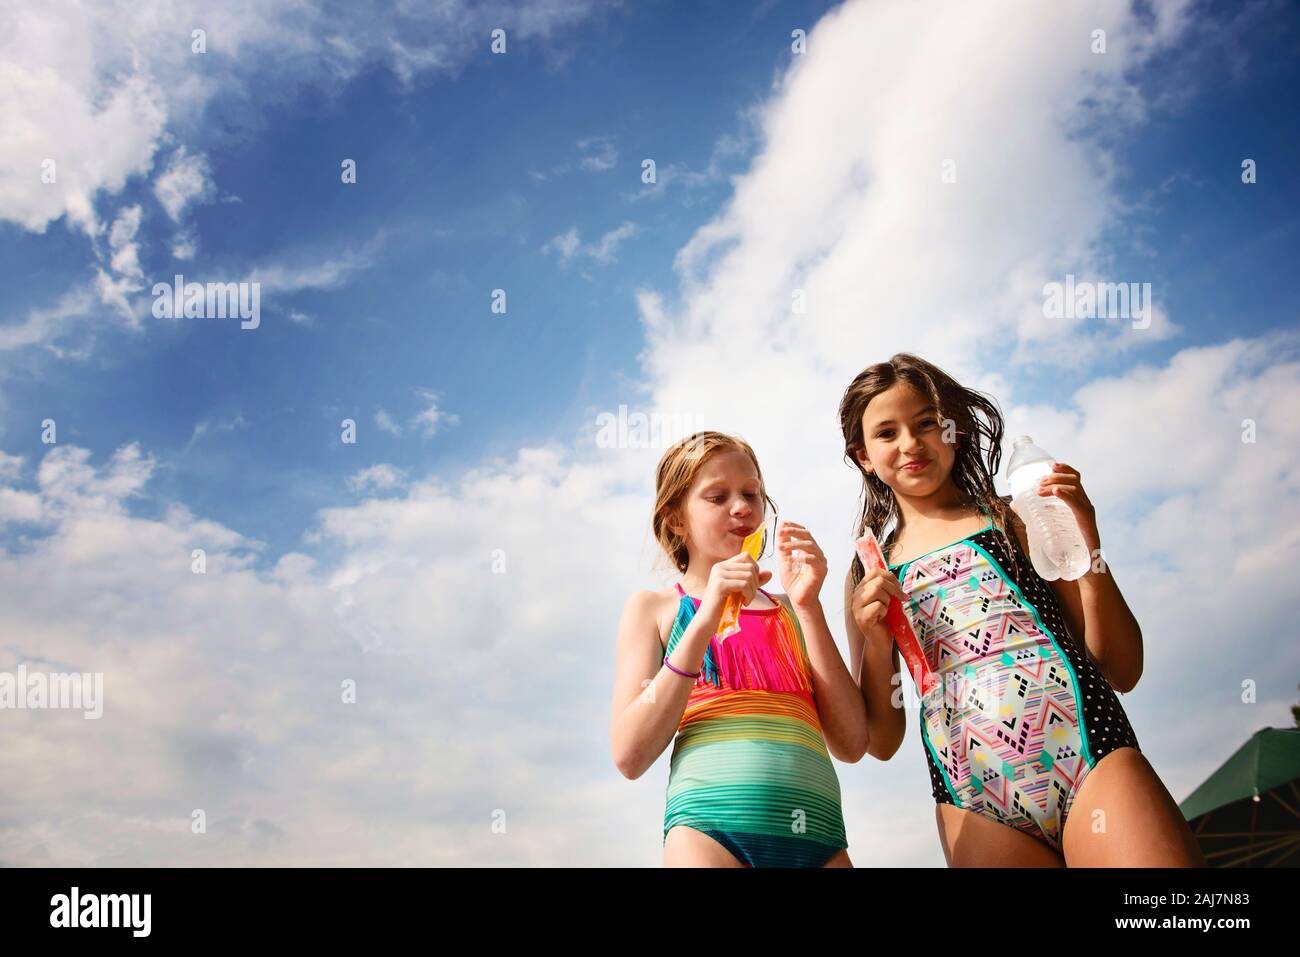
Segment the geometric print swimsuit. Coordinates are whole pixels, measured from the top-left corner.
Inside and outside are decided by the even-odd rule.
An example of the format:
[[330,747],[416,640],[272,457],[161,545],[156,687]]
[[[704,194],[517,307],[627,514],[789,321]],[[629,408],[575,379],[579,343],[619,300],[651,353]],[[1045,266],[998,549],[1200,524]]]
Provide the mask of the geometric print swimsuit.
[[1086,775],[1108,752],[1125,747],[1139,748],[1136,736],[1113,689],[1066,627],[1055,594],[1034,569],[1016,540],[1010,538],[1020,573],[1013,578],[1007,540],[990,519],[983,530],[900,565],[889,566],[910,598],[903,607],[940,684],[921,704],[921,732],[936,802],[952,804],[1032,835],[1060,853],[1065,821]]

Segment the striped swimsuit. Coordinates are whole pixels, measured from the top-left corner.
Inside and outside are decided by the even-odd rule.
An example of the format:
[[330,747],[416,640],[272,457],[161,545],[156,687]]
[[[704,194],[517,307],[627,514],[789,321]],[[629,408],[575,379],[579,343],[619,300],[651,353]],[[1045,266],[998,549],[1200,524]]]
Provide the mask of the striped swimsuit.
[[[811,686],[811,669],[801,628],[787,608],[773,599],[776,608],[741,610],[741,631],[722,642],[712,639],[680,722],[671,758],[663,836],[674,826],[685,825],[711,836],[743,863],[752,867],[819,867],[847,845],[838,780],[827,750]],[[699,607],[677,584],[681,602],[665,650],[671,654]]]
[[920,707],[921,730],[935,801],[970,810],[1034,836],[1059,852],[1066,818],[1086,776],[1106,754],[1123,747],[1138,747],[1136,736],[1113,689],[1065,625],[1056,596],[1032,566],[1017,542],[1011,537],[1018,573],[1014,576],[1007,541],[989,519],[982,531],[891,568],[910,599],[903,605],[928,661],[942,682]]

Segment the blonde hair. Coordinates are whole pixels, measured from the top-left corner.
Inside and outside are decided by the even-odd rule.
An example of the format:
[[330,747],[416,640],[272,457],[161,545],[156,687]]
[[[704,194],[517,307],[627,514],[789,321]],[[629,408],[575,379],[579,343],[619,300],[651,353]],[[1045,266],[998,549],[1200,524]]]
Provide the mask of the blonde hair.
[[740,452],[748,456],[754,465],[764,503],[776,514],[776,505],[768,496],[757,459],[750,445],[741,438],[714,431],[701,431],[678,441],[663,454],[656,471],[656,501],[652,519],[653,532],[660,545],[679,572],[685,572],[689,565],[689,554],[686,539],[669,528],[669,521],[679,509],[700,471],[711,457],[719,453]]

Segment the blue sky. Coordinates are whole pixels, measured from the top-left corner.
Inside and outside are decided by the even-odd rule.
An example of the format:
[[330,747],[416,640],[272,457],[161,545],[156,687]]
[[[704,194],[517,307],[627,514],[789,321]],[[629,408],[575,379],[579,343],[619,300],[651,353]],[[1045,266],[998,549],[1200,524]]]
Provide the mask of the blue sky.
[[[336,91],[309,86],[267,107],[252,130],[230,132],[248,102],[218,89],[187,143],[207,154],[218,200],[193,209],[201,253],[187,264],[167,255],[169,227],[145,178],[133,179],[115,200],[150,210],[139,235],[150,280],[226,278],[264,260],[325,261],[373,244],[367,263],[337,287],[264,297],[266,321],[255,333],[232,337],[233,328],[193,326],[113,335],[88,363],[43,363],[40,378],[10,389],[8,411],[14,424],[53,415],[79,438],[106,449],[137,438],[166,458],[159,488],[234,526],[252,527],[277,550],[293,547],[317,507],[352,498],[341,479],[355,469],[384,460],[422,469],[455,469],[478,457],[509,452],[528,440],[583,429],[588,405],[608,406],[635,368],[642,337],[633,292],[638,285],[668,286],[673,253],[725,195],[727,175],[741,171],[755,146],[743,113],[760,100],[787,54],[788,24],[812,24],[826,4],[768,6],[746,21],[723,4],[633,7],[598,15],[564,38],[509,46],[506,57],[470,50],[457,76],[425,75],[406,90],[378,63]],[[85,238],[55,227],[39,237],[7,223],[4,254],[25,293],[6,297],[7,314],[19,317],[88,269]],[[416,388],[435,390],[441,407],[460,419],[425,442],[400,441],[374,427],[378,406],[401,419],[420,410]],[[637,227],[607,264],[564,264],[542,247],[571,228],[590,244],[629,221]],[[735,137],[706,181],[668,197],[642,198],[641,159],[706,174],[719,137]],[[248,425],[206,435],[186,449],[194,430],[203,420],[234,421],[239,416]],[[344,415],[362,422],[362,443],[344,450],[336,439]],[[12,429],[14,450],[37,451],[39,434]],[[508,318],[489,312],[494,287],[508,291]],[[355,158],[360,172],[356,185],[340,184],[342,159]],[[286,321],[290,310],[312,316],[311,328]]]
[[[29,723],[26,734],[75,759],[105,749],[138,755],[114,770],[132,783],[112,808],[89,805],[57,771],[19,795],[7,862],[655,863],[666,761],[632,784],[608,760],[608,699],[617,612],[629,590],[664,583],[646,534],[656,450],[593,448],[597,416],[620,408],[689,412],[753,442],[782,512],[813,527],[842,575],[856,491],[836,443],[835,402],[855,371],[900,349],[919,352],[1000,400],[1010,426],[1082,468],[1118,576],[1148,635],[1148,675],[1125,703],[1155,764],[1180,800],[1258,725],[1285,721],[1299,669],[1285,595],[1258,596],[1258,576],[1292,550],[1300,503],[1290,409],[1300,392],[1295,306],[1300,15],[1285,2],[1103,4],[1057,11],[1031,2],[982,19],[960,4],[691,4],[486,4],[412,17],[360,6],[243,2],[210,13],[197,3],[22,10],[0,53],[17,67],[1,98],[0,245],[0,538],[10,660],[59,659],[105,673],[113,718],[93,732]],[[892,762],[839,767],[861,864],[940,864],[915,743]],[[1047,326],[1041,287],[1066,275],[1152,283],[1160,319],[1143,332],[1100,321]],[[263,281],[261,324],[153,318],[150,287],[180,272],[190,281]],[[1185,591],[1207,548],[1224,557],[1225,588],[1255,595],[1258,631],[1226,648],[1231,608]],[[167,829],[202,795],[221,808],[223,843],[199,850]],[[342,713],[321,698],[352,674],[383,692]],[[478,818],[500,805],[527,822],[508,843],[482,835]],[[1213,727],[1167,719],[1177,701],[1233,717]],[[306,818],[293,809],[304,780],[324,795]],[[187,567],[192,547],[206,548],[213,570],[199,581]],[[1263,683],[1257,711],[1239,706],[1241,680]],[[1260,421],[1259,446],[1239,443],[1244,416]],[[508,29],[508,54],[488,53],[490,29]],[[795,287],[814,303],[806,318],[789,316]],[[381,805],[393,823],[347,829]],[[38,180],[44,158],[58,159],[59,187]],[[485,571],[497,548],[510,557],[508,576]],[[208,54],[189,52],[194,26],[208,30]],[[793,28],[809,31],[808,54],[791,55]],[[957,185],[940,185],[939,162],[954,157]],[[1094,27],[1107,29],[1107,54],[1087,50]],[[645,157],[657,162],[658,188],[640,183]],[[490,312],[492,289],[507,290],[508,315]],[[340,442],[341,419],[357,420],[358,443]],[[40,442],[43,419],[57,420],[58,445]],[[339,182],[346,158],[357,161],[357,184]],[[1257,184],[1239,178],[1246,157],[1258,162]],[[836,595],[826,613],[842,646]]]
[[[199,258],[186,264],[167,256],[167,218],[148,216],[140,234],[150,279],[227,277],[263,260],[326,261],[372,244],[364,265],[335,287],[266,296],[267,323],[251,337],[201,325],[112,334],[89,362],[38,362],[40,373],[6,388],[11,450],[33,454],[40,446],[36,423],[49,415],[106,450],[136,438],[166,457],[158,488],[229,524],[252,528],[277,551],[294,547],[316,508],[351,498],[342,478],[380,460],[422,469],[455,469],[543,436],[561,438],[591,426],[590,410],[625,402],[643,339],[634,296],[637,287],[672,288],[672,255],[713,212],[761,145],[745,112],[759,103],[787,59],[789,25],[814,23],[827,4],[767,4],[738,19],[729,4],[612,8],[561,39],[514,46],[506,57],[471,52],[457,76],[426,75],[405,91],[387,67],[377,64],[336,90],[309,86],[266,107],[249,130],[247,93],[213,96],[188,143],[207,154],[218,201],[194,208],[193,229],[203,238]],[[1250,334],[1288,321],[1289,269],[1297,244],[1297,183],[1287,165],[1298,147],[1289,94],[1299,79],[1296,18],[1267,4],[1205,7],[1203,23],[1239,23],[1229,38],[1200,36],[1142,68],[1141,83],[1174,99],[1118,150],[1121,201],[1135,206],[1123,229],[1104,238],[1105,253],[1158,284],[1158,294],[1192,342],[1216,342],[1226,330]],[[55,227],[38,236],[9,222],[3,232],[10,318],[40,306],[87,270],[85,238]],[[459,419],[425,442],[398,441],[373,425],[378,406],[400,417],[420,411],[416,388],[436,391],[440,407]],[[629,222],[637,228],[605,264],[565,264],[542,247],[573,227],[587,244]],[[710,175],[697,186],[646,199],[639,168],[642,157]],[[1264,189],[1240,189],[1235,177],[1244,147],[1261,166]],[[138,177],[115,198],[159,211],[148,181]],[[344,449],[337,440],[338,421],[347,415],[364,424],[360,447]],[[490,289],[507,289],[509,318],[489,313]],[[189,443],[200,422],[246,422]],[[341,158],[359,163],[359,183],[340,184]],[[311,328],[286,321],[290,311],[312,316]],[[1226,57],[1240,67],[1207,74]]]

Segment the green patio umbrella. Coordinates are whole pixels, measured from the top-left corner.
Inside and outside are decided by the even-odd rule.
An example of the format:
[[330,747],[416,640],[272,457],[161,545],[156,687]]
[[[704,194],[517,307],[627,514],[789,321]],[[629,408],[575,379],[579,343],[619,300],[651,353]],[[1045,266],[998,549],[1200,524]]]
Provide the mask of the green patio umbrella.
[[1220,867],[1263,867],[1300,866],[1300,729],[1267,728],[1260,730],[1179,806],[1194,832],[1208,864]]

